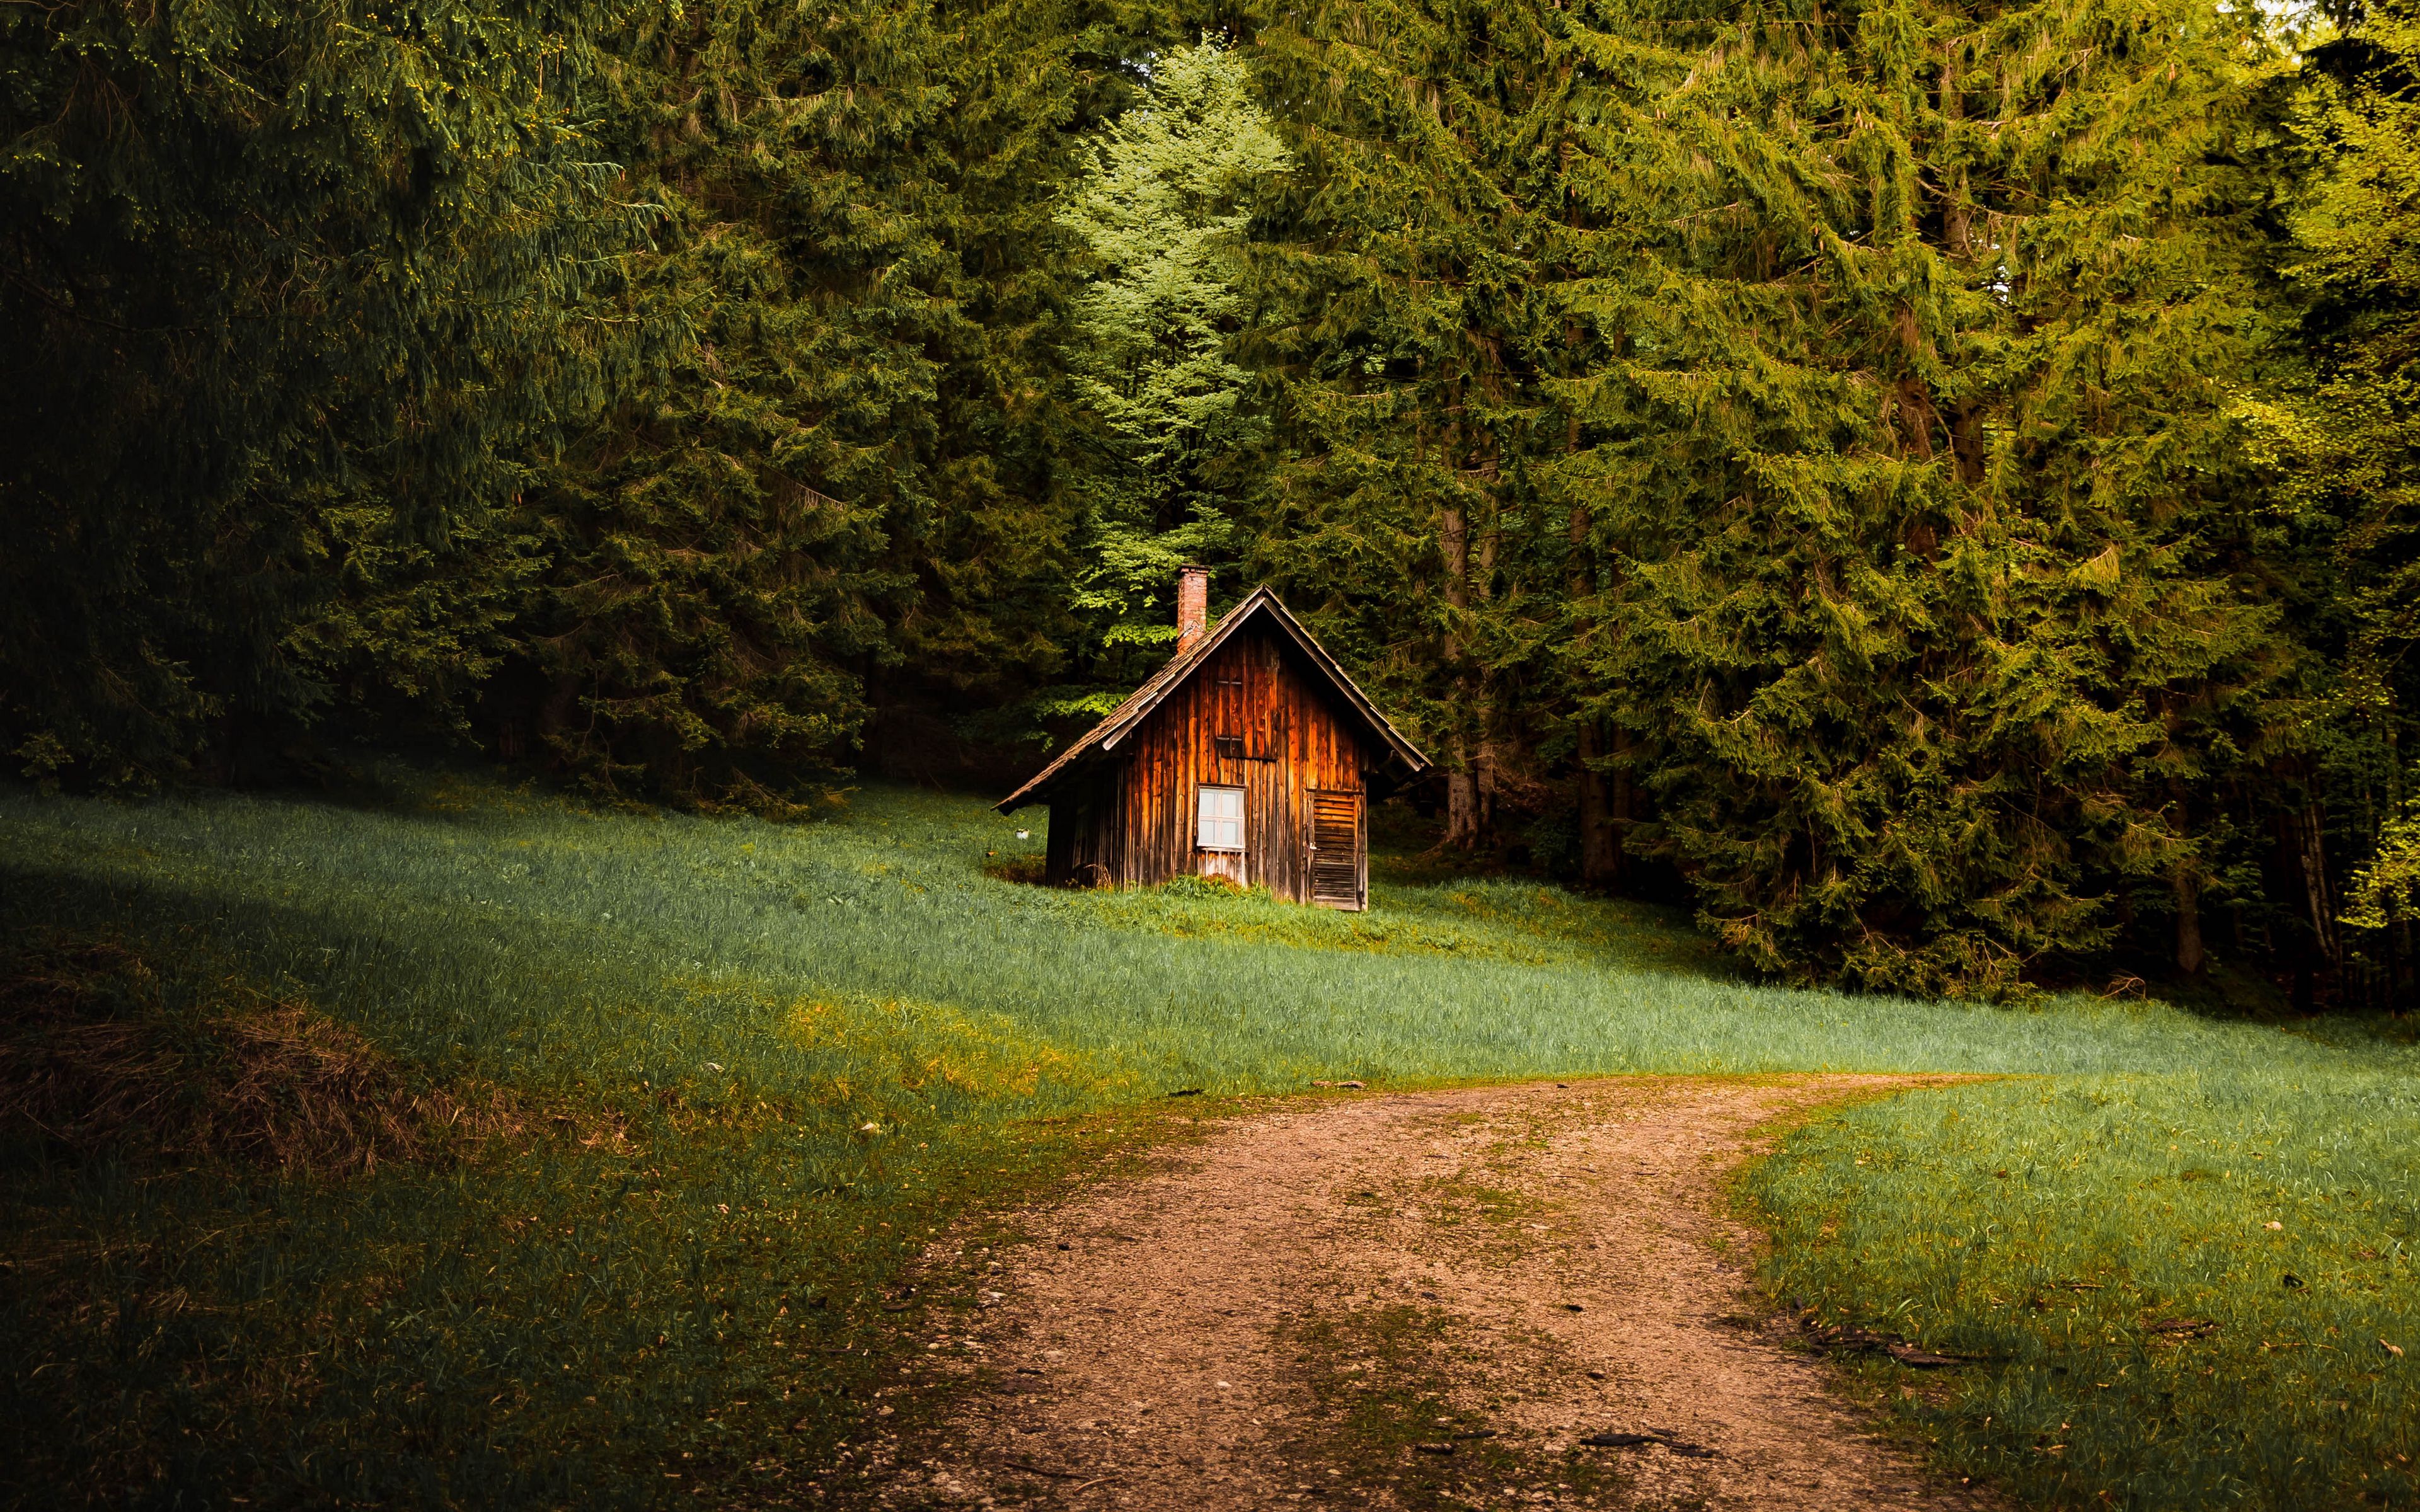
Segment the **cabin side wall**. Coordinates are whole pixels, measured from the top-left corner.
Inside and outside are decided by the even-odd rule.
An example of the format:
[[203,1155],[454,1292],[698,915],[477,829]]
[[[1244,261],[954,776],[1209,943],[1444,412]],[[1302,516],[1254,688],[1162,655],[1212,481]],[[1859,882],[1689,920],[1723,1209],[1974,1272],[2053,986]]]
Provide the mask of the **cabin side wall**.
[[1063,783],[1051,797],[1046,853],[1046,880],[1053,886],[1065,886],[1078,882],[1081,870],[1096,864],[1109,883],[1119,884],[1125,863],[1121,850],[1123,785],[1114,767],[1084,774]]
[[[1185,874],[1221,875],[1296,903],[1311,900],[1311,794],[1314,789],[1363,792],[1365,766],[1375,763],[1357,725],[1339,713],[1316,674],[1280,639],[1249,626],[1209,658],[1121,744],[1111,798],[1079,830],[1096,838],[1078,844],[1117,855],[1108,871],[1119,887],[1148,886]],[[1197,843],[1197,794],[1203,784],[1244,789],[1245,847],[1239,855],[1202,850]]]

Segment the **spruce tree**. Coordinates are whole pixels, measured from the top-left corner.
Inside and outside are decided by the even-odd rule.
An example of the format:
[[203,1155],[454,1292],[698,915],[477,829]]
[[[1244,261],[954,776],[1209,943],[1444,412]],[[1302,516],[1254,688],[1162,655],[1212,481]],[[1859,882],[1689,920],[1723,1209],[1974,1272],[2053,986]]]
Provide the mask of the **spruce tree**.
[[[2328,593],[2315,595],[2315,618],[2329,636],[2337,676],[2311,723],[2328,739],[2334,824],[2314,823],[2306,805],[2293,832],[2307,844],[2334,834],[2344,854],[2295,867],[2311,895],[2290,909],[2323,956],[2330,943],[2367,970],[2381,997],[2408,1003],[2415,966],[2409,918],[2420,878],[2420,823],[2410,769],[2420,679],[2411,652],[2420,643],[2420,16],[2408,5],[2375,6],[2315,54],[2315,76],[2300,125],[2320,162],[2310,193],[2299,209],[2288,277],[2302,300],[2299,347],[2305,359],[2273,426],[2282,487],[2304,514],[2319,523],[2331,548]],[[2359,863],[2342,901],[2350,939],[2329,933],[2337,901],[2331,860]]]
[[1621,351],[1590,381],[1583,420],[1603,440],[1578,463],[1604,496],[1620,570],[1605,590],[1595,671],[1613,715],[1654,748],[1655,841],[1693,880],[1705,921],[1761,969],[1922,992],[2009,993],[2036,962],[2101,949],[2129,906],[2165,914],[2180,967],[2200,966],[2198,918],[2227,820],[2206,798],[2263,728],[2258,703],[2294,655],[2263,588],[2229,397],[2248,371],[2259,191],[2234,153],[2254,91],[2280,61],[2252,15],[2183,0],[2118,14],[2046,5],[1986,10],[1885,0],[1822,13],[1762,6],[1704,18],[1606,7],[1585,12],[1590,54],[1647,85],[1588,146],[1608,184],[1650,209],[1587,290],[1591,316]]
[[1175,569],[1187,562],[1217,563],[1232,548],[1233,461],[1258,445],[1266,428],[1250,376],[1229,352],[1250,313],[1241,279],[1241,237],[1265,182],[1289,165],[1239,56],[1208,39],[1150,59],[1147,90],[1100,134],[1098,165],[1071,189],[1059,221],[1079,238],[1094,270],[1070,308],[1068,369],[1080,441],[1065,455],[1068,484],[1083,514],[1073,606],[1085,629],[1072,651],[1084,680],[1056,690],[1044,714],[1103,714],[1168,654],[1176,636],[1172,608]]
[[1439,756],[1448,790],[1448,841],[1467,849],[1488,838],[1491,801],[1507,750],[1532,739],[1528,693],[1559,613],[1562,524],[1548,517],[1528,474],[1549,424],[1539,376],[1552,370],[1560,324],[1544,279],[1565,80],[1556,56],[1555,18],[1543,8],[1391,3],[1291,9],[1257,33],[1254,58],[1301,167],[1262,229],[1261,296],[1274,316],[1252,347],[1283,381],[1277,439],[1255,514],[1256,558]]
[[248,732],[281,740],[345,697],[442,712],[491,665],[527,560],[504,517],[530,459],[598,400],[630,353],[626,328],[580,319],[578,310],[644,228],[605,196],[613,170],[581,133],[590,76],[583,8],[427,0],[290,8],[204,0],[164,8],[77,4],[1,9],[0,349],[0,729],[31,771],[131,782],[230,764]]
[[1056,218],[1061,192],[1082,167],[1085,136],[1132,93],[1117,65],[1135,46],[1118,11],[1091,4],[787,7],[753,0],[715,0],[638,19],[617,38],[616,144],[629,163],[624,193],[667,208],[659,251],[633,270],[628,315],[646,325],[684,327],[695,343],[659,380],[631,388],[533,504],[551,564],[520,635],[517,671],[498,701],[508,739],[535,737],[561,765],[597,786],[700,804],[782,808],[832,790],[891,713],[899,746],[930,745],[929,715],[1012,702],[1063,666],[1074,508],[1058,477],[1067,436],[1060,360],[1079,242]]
[[936,293],[953,261],[934,222],[935,136],[952,96],[938,69],[943,42],[925,9],[872,4],[824,12],[728,0],[638,16],[613,41],[614,135],[627,197],[664,207],[656,250],[632,266],[625,316],[682,329],[690,339],[659,376],[628,390],[530,502],[548,569],[518,627],[519,667],[497,699],[508,748],[533,736],[559,766],[596,787],[702,804],[784,805],[811,795],[844,767],[867,718],[866,671],[896,657],[892,629],[907,612],[910,583],[889,556],[891,521],[923,508],[935,445],[936,330],[952,316]]

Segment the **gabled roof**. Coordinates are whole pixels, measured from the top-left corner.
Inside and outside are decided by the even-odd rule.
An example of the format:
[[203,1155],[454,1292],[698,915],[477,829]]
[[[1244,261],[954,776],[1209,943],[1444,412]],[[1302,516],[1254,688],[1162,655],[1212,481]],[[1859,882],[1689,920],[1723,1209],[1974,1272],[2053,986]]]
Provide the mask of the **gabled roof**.
[[1224,615],[1193,647],[1175,656],[1091,731],[1072,744],[1039,773],[995,807],[1002,813],[1041,797],[1063,776],[1109,754],[1224,643],[1255,617],[1264,618],[1292,640],[1346,704],[1405,768],[1404,777],[1416,777],[1432,764],[1378,710],[1311,634],[1289,612],[1266,585],[1256,588]]

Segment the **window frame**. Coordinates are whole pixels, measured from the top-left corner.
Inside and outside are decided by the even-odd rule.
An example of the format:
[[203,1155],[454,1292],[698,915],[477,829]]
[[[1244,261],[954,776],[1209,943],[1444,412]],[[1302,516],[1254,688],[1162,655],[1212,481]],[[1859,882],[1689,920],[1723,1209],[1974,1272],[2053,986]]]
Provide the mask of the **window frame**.
[[[1247,848],[1245,788],[1237,784],[1202,783],[1197,786],[1196,807],[1196,849],[1214,853],[1241,855]],[[1205,802],[1211,794],[1233,795],[1233,814],[1213,815],[1206,810]],[[1231,845],[1210,841],[1210,825],[1233,825],[1235,841]]]

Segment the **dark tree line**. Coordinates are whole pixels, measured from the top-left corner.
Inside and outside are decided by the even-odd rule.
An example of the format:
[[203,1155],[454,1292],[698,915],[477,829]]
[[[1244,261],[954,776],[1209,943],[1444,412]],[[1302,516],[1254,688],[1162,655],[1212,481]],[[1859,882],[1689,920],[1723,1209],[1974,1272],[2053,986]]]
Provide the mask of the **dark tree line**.
[[1602,887],[1682,890],[1731,949],[1773,975],[1996,996],[2039,981],[2262,973],[2313,1005],[2407,1000],[2420,824],[2406,813],[2419,589],[2412,541],[2419,27],[2399,8],[2281,19],[2205,0],[2100,3],[1357,0],[1198,11],[1136,0],[623,4],[63,4],[0,8],[0,296],[7,461],[0,469],[0,733],[29,777],[113,786],[304,764],[327,734],[454,734],[611,793],[778,810],[814,804],[858,770],[1021,748],[1100,707],[1163,654],[1168,565],[1195,556],[1279,587],[1438,755],[1448,843],[1513,851]]

